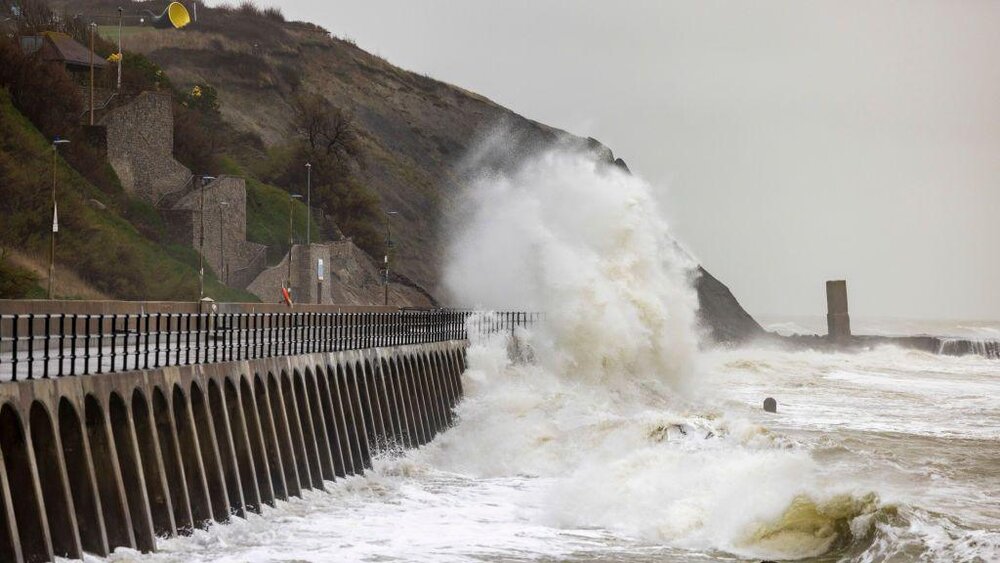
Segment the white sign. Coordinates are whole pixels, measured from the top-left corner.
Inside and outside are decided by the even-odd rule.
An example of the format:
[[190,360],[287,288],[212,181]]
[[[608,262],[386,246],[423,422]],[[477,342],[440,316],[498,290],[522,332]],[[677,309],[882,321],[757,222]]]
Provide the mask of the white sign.
[[52,230],[53,233],[58,233],[59,228],[58,221],[58,216],[57,205],[54,203],[53,215]]
[[319,281],[324,281],[324,261],[320,258],[317,263],[317,276]]

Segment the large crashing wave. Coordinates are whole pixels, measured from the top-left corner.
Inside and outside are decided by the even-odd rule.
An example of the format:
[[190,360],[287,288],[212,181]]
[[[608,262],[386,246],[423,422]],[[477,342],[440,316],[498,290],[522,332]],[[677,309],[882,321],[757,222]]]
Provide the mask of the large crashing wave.
[[820,554],[851,539],[851,523],[877,510],[877,501],[823,481],[815,461],[804,451],[781,447],[769,433],[713,406],[710,376],[699,370],[695,318],[697,299],[691,283],[694,264],[671,237],[649,184],[585,153],[555,149],[528,161],[513,172],[485,174],[470,184],[463,224],[455,230],[445,282],[456,302],[483,308],[519,308],[545,311],[545,323],[517,337],[533,349],[532,362],[512,362],[505,334],[475,343],[469,351],[467,397],[459,409],[460,424],[437,441],[428,454],[436,467],[486,477],[524,474],[552,479],[545,501],[547,522],[556,526],[601,527],[648,540],[701,550],[721,550],[748,556],[802,557]]

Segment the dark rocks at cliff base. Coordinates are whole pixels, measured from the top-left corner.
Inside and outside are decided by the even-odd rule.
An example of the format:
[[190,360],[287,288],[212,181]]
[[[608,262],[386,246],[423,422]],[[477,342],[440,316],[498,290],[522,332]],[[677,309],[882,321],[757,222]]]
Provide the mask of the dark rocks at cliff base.
[[727,286],[722,283],[699,265],[695,285],[699,300],[699,322],[715,342],[729,344],[742,343],[766,335],[766,332],[739,303]]

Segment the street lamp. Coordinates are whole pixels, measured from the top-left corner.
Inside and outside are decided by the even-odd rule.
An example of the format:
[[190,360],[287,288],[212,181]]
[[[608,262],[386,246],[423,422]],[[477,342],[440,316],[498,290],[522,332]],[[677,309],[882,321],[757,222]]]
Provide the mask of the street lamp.
[[293,205],[295,199],[302,199],[301,194],[289,194],[289,245],[288,268],[288,274],[286,288],[291,290],[292,257],[293,255]]
[[204,210],[205,198],[205,188],[206,184],[217,179],[212,176],[202,175],[193,177],[196,180],[200,180],[200,236],[199,251],[200,257],[199,280],[199,300],[204,299],[204,254],[205,232]]
[[384,211],[385,215],[386,235],[384,262],[384,271],[385,275],[384,282],[384,306],[388,306],[389,271],[389,253],[392,246],[390,220],[390,216],[399,214],[395,211]]
[[307,175],[307,246],[311,245],[311,170],[312,166],[311,163],[306,163]]
[[89,123],[92,127],[94,124],[95,100],[94,102],[95,86],[95,72],[94,68],[95,60],[94,46],[95,40],[95,36],[97,29],[97,25],[95,22],[91,22],[88,27],[90,34],[90,63],[89,76],[90,82],[89,105],[90,114]]
[[123,62],[122,39],[123,13],[123,8],[118,6],[118,49],[117,53],[119,57],[117,63],[117,86],[116,91],[120,93],[122,85],[122,66]]
[[51,192],[53,209],[50,251],[49,277],[48,284],[47,298],[51,300],[53,296],[54,262],[55,253],[56,235],[58,231],[58,218],[56,194],[56,175],[57,167],[58,145],[67,144],[71,141],[64,139],[57,138],[52,141],[53,154],[52,169],[52,188]]
[[220,265],[223,282],[228,286],[228,270],[225,259],[224,248],[223,219],[223,207],[228,206],[230,202],[224,201],[218,201],[219,213],[219,228],[220,242],[219,240],[220,248]]

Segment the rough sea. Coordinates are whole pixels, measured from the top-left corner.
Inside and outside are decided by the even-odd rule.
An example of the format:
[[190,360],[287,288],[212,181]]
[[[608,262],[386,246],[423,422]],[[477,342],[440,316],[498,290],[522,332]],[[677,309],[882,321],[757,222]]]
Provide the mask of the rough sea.
[[[456,425],[419,450],[384,453],[366,476],[345,479],[249,518],[160,542],[160,551],[149,556],[118,549],[111,561],[169,562],[606,561],[1000,561],[1000,361],[971,356],[951,357],[887,347],[847,354],[765,348],[713,349],[701,345],[691,273],[695,260],[674,241],[660,211],[657,191],[639,178],[594,162],[591,156],[553,150],[513,172],[484,174],[469,185],[458,223],[447,233],[453,243],[444,278],[453,303],[544,311],[547,319],[532,331],[472,341]],[[869,331],[989,336],[1000,332],[998,323],[882,323],[881,328],[858,318],[854,325]],[[787,331],[802,319],[773,319],[768,327]],[[760,405],[767,396],[777,399],[778,413],[765,413]]]

